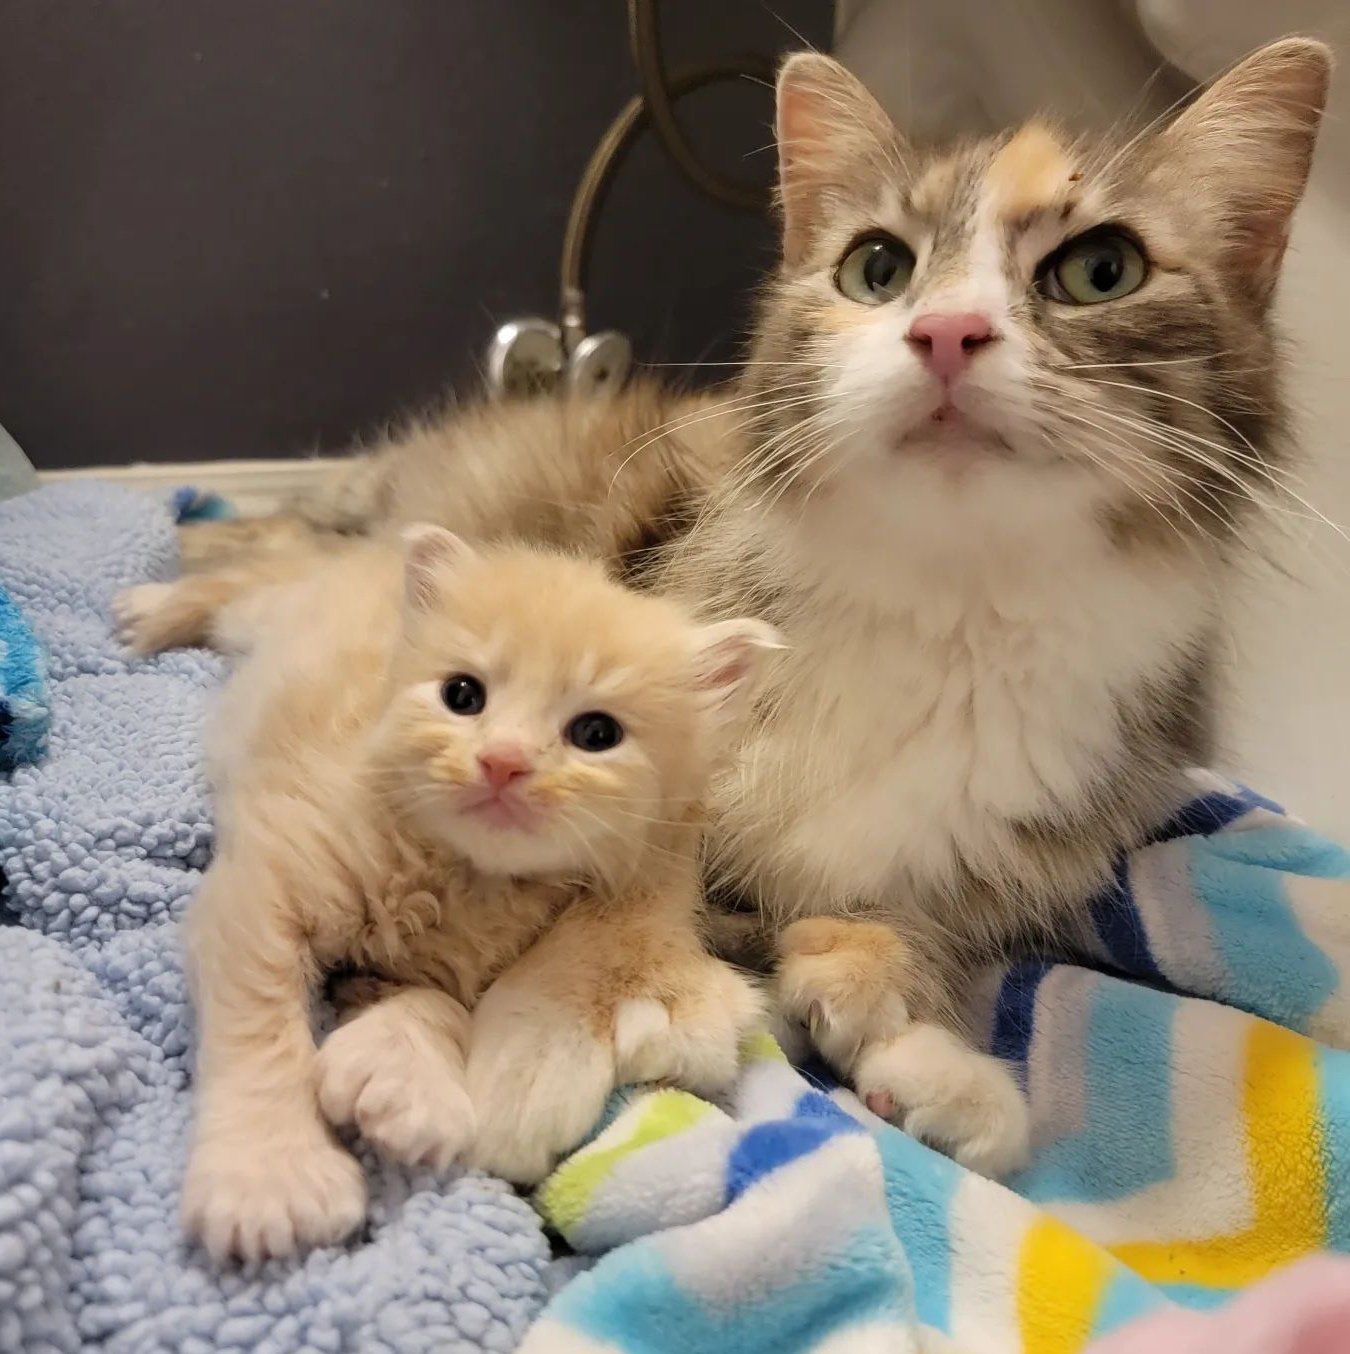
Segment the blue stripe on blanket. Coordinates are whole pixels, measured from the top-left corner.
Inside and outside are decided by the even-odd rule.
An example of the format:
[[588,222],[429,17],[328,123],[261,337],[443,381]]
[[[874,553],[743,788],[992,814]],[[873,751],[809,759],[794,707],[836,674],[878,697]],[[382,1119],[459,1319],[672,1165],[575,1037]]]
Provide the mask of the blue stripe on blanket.
[[1217,857],[1238,862],[1245,862],[1280,871],[1317,878],[1334,879],[1350,878],[1350,853],[1343,846],[1323,838],[1306,826],[1287,820],[1265,827],[1251,828],[1211,839],[1206,844],[1208,850]]
[[799,1099],[792,1118],[775,1120],[751,1127],[737,1143],[728,1160],[725,1199],[728,1205],[759,1180],[791,1161],[810,1154],[823,1143],[840,1134],[865,1132],[862,1126],[819,1092],[809,1091]]
[[593,1272],[578,1276],[556,1299],[549,1316],[572,1325],[607,1348],[702,1354],[776,1354],[785,1350],[808,1350],[851,1327],[868,1322],[893,1323],[899,1332],[909,1324],[908,1296],[897,1280],[896,1256],[904,1264],[895,1236],[887,1224],[862,1225],[844,1240],[836,1254],[819,1254],[806,1274],[797,1262],[783,1269],[784,1286],[767,1293],[728,1292],[721,1300],[684,1288],[655,1247],[638,1245],[609,1253],[602,1278]]
[[[1350,1053],[1321,1047],[1317,1055],[1319,1090],[1323,1121],[1327,1128],[1322,1137],[1321,1149],[1325,1157],[1327,1178],[1334,1180],[1350,1180]],[[1344,1252],[1350,1251],[1350,1195],[1337,1191],[1328,1198],[1326,1224],[1328,1249]]]
[[1172,1141],[1172,1085],[1165,1071],[1173,1065],[1173,1019],[1178,1000],[1111,977],[1100,977],[1093,993],[1083,1062],[1084,1082],[1083,1130],[1046,1146],[1030,1169],[1017,1178],[1017,1191],[1036,1203],[1088,1198],[1100,1202],[1126,1197],[1175,1174]]
[[1253,809],[1260,808],[1282,816],[1286,813],[1279,804],[1245,787],[1239,787],[1235,793],[1212,792],[1193,800],[1149,837],[1148,842],[1152,844],[1189,836],[1205,836],[1220,832]]
[[[1123,856],[1116,862],[1113,882],[1101,891],[1091,903],[1092,921],[1107,962],[1129,975],[1164,987],[1170,986],[1155,958],[1146,927],[1137,905],[1130,877],[1129,857]],[[1189,837],[1209,837],[1224,830],[1257,808],[1283,814],[1279,804],[1241,786],[1235,793],[1211,792],[1192,801],[1148,837],[1148,846]]]
[[1116,864],[1113,883],[1102,890],[1091,903],[1092,922],[1109,963],[1128,974],[1161,985],[1165,980],[1152,952],[1143,920],[1137,908],[1129,875],[1128,860],[1122,857]]
[[1002,980],[996,1002],[991,1050],[996,1056],[1017,1064],[1024,1064],[1034,1031],[1035,1004],[1040,984],[1054,965],[1044,961],[1027,961],[1012,966]]
[[965,1177],[963,1169],[910,1136],[895,1130],[877,1134],[877,1144],[882,1160],[888,1208],[892,1219],[905,1219],[904,1248],[913,1276],[916,1311],[921,1322],[938,1330],[951,1330],[952,1262],[949,1227],[953,1200]]
[[1218,951],[1237,993],[1262,993],[1269,1016],[1300,1032],[1308,1032],[1310,1021],[1340,984],[1338,972],[1329,958],[1300,929],[1285,896],[1285,875],[1272,869],[1254,869],[1244,861],[1217,856],[1207,841],[1189,850],[1189,866],[1193,889],[1206,906]]

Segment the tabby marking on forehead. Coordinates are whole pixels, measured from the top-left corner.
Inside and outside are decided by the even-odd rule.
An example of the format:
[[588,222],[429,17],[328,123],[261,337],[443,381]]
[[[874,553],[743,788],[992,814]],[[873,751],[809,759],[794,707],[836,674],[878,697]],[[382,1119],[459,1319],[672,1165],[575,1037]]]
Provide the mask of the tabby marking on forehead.
[[991,206],[998,217],[1009,222],[1021,221],[1035,212],[1061,208],[1073,184],[1074,164],[1067,151],[1054,133],[1042,123],[1031,123],[1021,129],[995,153],[986,175],[986,185]]

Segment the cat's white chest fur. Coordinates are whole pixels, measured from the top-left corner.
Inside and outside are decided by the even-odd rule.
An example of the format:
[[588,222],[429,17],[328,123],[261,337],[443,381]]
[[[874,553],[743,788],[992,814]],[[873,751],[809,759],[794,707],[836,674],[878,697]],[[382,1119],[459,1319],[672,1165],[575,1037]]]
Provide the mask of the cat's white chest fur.
[[[777,712],[748,748],[723,818],[733,852],[772,874],[771,895],[782,910],[800,915],[853,902],[886,904],[944,887],[959,861],[996,876],[1014,825],[1081,805],[1090,784],[1118,750],[1117,700],[1147,674],[1165,672],[1204,619],[1206,590],[1160,579],[1156,566],[1124,559],[1095,530],[1056,549],[1011,556],[953,579],[889,549],[851,584],[836,572],[825,587],[808,585],[787,636],[791,651],[780,670]],[[847,550],[830,557],[850,567]]]

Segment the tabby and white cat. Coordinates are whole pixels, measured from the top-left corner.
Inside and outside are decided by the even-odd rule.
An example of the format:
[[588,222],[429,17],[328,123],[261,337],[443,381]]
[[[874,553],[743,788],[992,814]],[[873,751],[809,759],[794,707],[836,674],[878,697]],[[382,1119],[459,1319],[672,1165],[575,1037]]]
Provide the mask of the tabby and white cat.
[[[632,523],[621,463],[679,466],[681,437],[693,430],[727,440],[696,463],[716,471],[696,521],[660,560],[654,581],[711,617],[762,614],[784,634],[790,653],[775,666],[736,764],[717,788],[710,854],[711,883],[752,900],[779,937],[783,1001],[874,1107],[979,1169],[1005,1172],[1025,1158],[1030,1128],[1011,1074],[965,1042],[959,990],[972,965],[1022,943],[1072,946],[1085,937],[1088,899],[1108,877],[1118,851],[1142,840],[1184,796],[1184,770],[1208,750],[1214,653],[1226,594],[1261,500],[1280,493],[1289,449],[1269,307],[1326,96],[1330,55],[1320,43],[1291,38],[1258,52],[1212,85],[1170,123],[1126,140],[1075,139],[1041,122],[986,140],[938,148],[911,145],[854,77],[820,54],[791,57],[777,87],[784,258],[764,293],[750,363],[717,409],[691,407],[660,436],[597,449],[576,406],[537,406],[552,421],[547,496]],[[524,502],[538,474],[537,455],[514,456],[511,415],[496,414],[492,449],[475,448],[474,502],[482,504],[481,465],[509,505]],[[404,474],[425,490],[426,455],[390,449],[358,475],[376,523],[407,513]],[[438,466],[448,525],[459,526],[459,463]],[[596,455],[615,470],[612,498],[586,497]],[[521,525],[510,515],[466,525],[489,533]]]

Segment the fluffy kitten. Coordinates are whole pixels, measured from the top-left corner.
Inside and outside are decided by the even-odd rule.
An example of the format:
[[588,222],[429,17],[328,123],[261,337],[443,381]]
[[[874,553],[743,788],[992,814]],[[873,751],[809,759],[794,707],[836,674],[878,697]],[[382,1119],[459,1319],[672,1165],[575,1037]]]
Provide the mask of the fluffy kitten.
[[[788,639],[735,765],[714,787],[709,876],[722,893],[750,898],[780,937],[783,1001],[875,1107],[981,1170],[1003,1172],[1024,1159],[1030,1133],[1024,1104],[1007,1070],[966,1043],[957,999],[965,973],[982,959],[1020,945],[1088,943],[1087,901],[1107,879],[1118,851],[1143,841],[1185,794],[1184,770],[1208,749],[1213,658],[1226,593],[1262,501],[1284,492],[1287,443],[1269,309],[1292,214],[1304,187],[1330,71],[1325,47],[1293,38],[1254,54],[1170,121],[1127,140],[1074,139],[1043,123],[951,148],[912,145],[844,68],[819,54],[789,59],[777,91],[784,257],[763,298],[750,363],[711,428],[735,441],[697,521],[654,580],[710,617],[751,612],[769,617]],[[549,495],[567,498],[574,412],[540,404],[556,436]],[[499,436],[496,474],[518,503],[533,473]],[[386,452],[379,473],[398,479],[402,453]],[[453,494],[457,464],[440,469]]]
[[[298,581],[201,591],[201,579],[131,590],[118,608],[137,647],[153,647],[194,610],[198,627],[250,652],[223,695],[209,740],[219,822],[217,853],[189,916],[189,952],[199,1024],[196,1128],[182,1205],[186,1223],[214,1255],[253,1259],[345,1237],[365,1215],[362,1173],[328,1127],[354,1124],[375,1147],[402,1161],[445,1166],[477,1139],[474,1161],[515,1179],[535,1180],[589,1129],[618,1079],[668,1077],[710,1091],[734,1075],[739,1040],[758,1012],[754,989],[701,947],[697,818],[710,765],[729,737],[738,694],[773,635],[755,621],[696,626],[671,602],[635,594],[606,579],[598,565],[512,546],[472,550],[446,531],[425,526],[407,532],[409,544],[352,545]],[[315,1049],[308,1006],[319,975],[347,965],[380,978],[365,1005]]]

